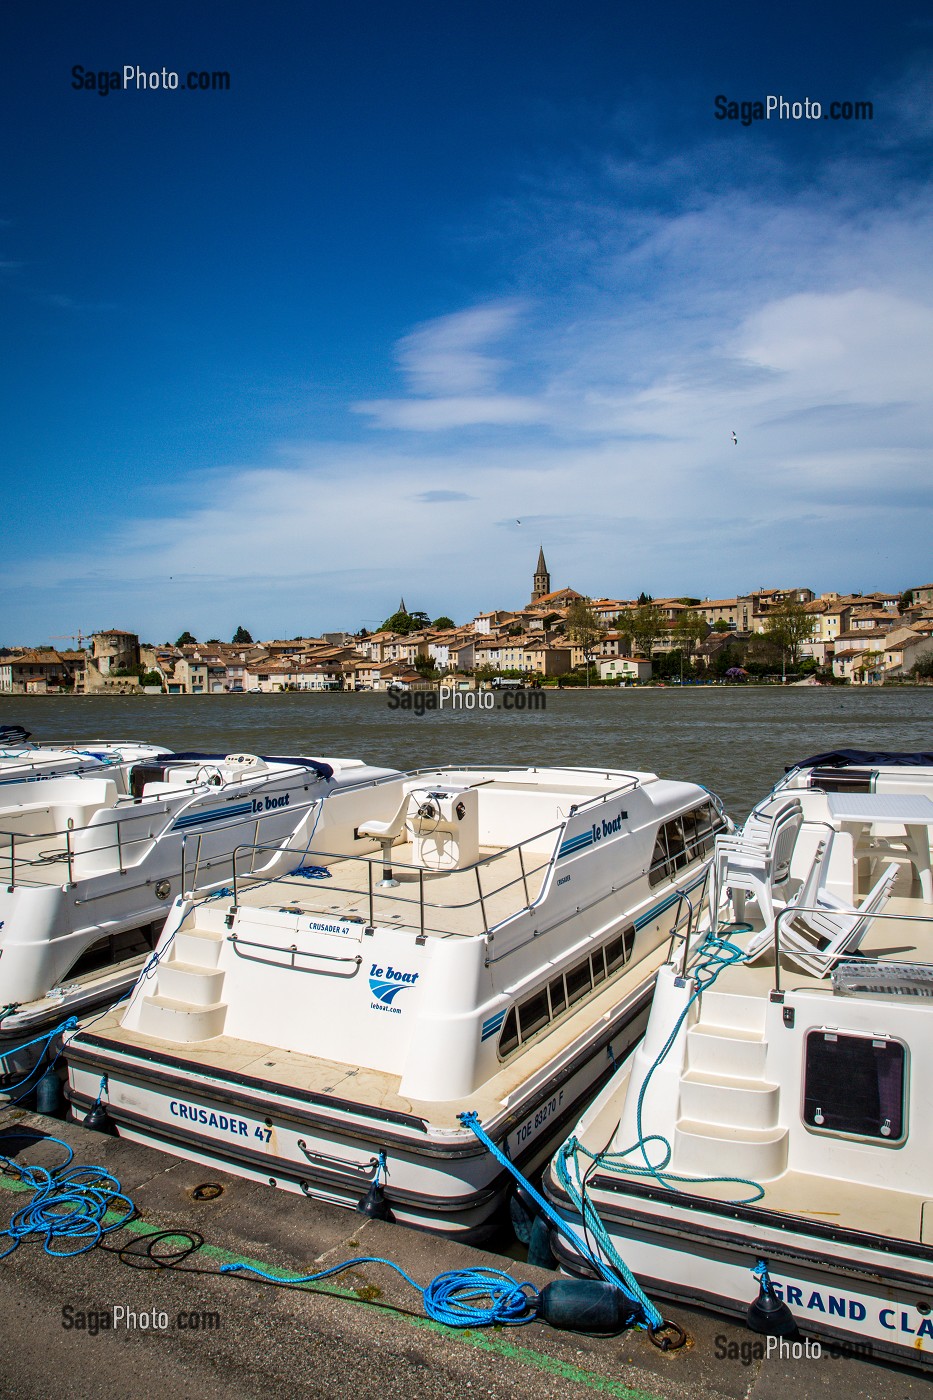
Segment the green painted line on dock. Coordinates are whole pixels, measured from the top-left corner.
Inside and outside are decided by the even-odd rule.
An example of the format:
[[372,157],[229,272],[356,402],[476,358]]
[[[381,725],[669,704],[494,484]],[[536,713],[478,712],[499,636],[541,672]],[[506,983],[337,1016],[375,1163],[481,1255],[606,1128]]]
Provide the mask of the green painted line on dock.
[[[575,1382],[597,1393],[623,1400],[663,1400],[657,1393],[640,1390],[525,1346],[520,1346],[494,1335],[473,1329],[450,1328],[429,1318],[407,1315],[373,1301],[365,1304],[416,1328],[433,1332],[447,1339],[512,1360],[558,1378]],[[324,1291],[311,1284],[293,1284],[301,1276],[205,1242],[195,1253],[222,1263],[246,1265],[262,1269],[278,1279],[312,1295]],[[123,1227],[140,1238],[161,1233],[170,1242],[166,1231],[136,1217]],[[356,1291],[328,1282],[327,1292],[357,1303],[362,1301]],[[34,1188],[0,1175],[0,1187],[13,1193],[29,1192]],[[122,1218],[120,1211],[108,1211],[101,1222],[105,1225],[116,1225]],[[180,1240],[190,1233],[180,1226],[176,1233]]]

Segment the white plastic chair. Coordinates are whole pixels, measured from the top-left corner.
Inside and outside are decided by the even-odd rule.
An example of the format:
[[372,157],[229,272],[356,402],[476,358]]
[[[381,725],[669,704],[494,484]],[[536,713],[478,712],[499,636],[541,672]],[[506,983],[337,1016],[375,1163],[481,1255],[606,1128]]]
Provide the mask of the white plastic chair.
[[[883,909],[889,898],[899,867],[892,862],[860,905],[856,908],[825,890],[818,891],[815,901],[809,895],[807,904],[802,897],[804,891],[785,909],[780,928],[780,951],[790,962],[820,978],[826,977],[843,955],[856,953],[875,916]],[[789,913],[799,907],[799,914]]]
[[716,889],[720,898],[727,888],[731,888],[733,910],[736,921],[744,920],[746,897],[755,895],[766,932],[773,930],[775,911],[775,894],[789,879],[791,857],[803,819],[800,801],[783,799],[769,803],[751,814],[740,833],[717,837],[715,847]]
[[[822,887],[829,869],[831,852],[835,833],[829,829],[817,846],[810,868],[802,885],[792,900],[781,908],[799,907],[806,910],[820,906],[830,907],[830,901],[839,902]],[[753,962],[774,945],[774,919],[771,923],[752,935],[745,947],[745,962]],[[786,928],[786,920],[782,927],[782,939]]]

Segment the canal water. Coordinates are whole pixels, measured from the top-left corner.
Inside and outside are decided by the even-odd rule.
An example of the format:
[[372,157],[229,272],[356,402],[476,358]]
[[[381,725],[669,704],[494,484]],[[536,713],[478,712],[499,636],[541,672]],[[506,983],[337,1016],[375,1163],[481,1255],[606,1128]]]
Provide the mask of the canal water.
[[730,815],[739,821],[794,761],[837,747],[895,750],[933,750],[933,687],[861,689],[770,687],[701,687],[527,692],[525,698],[545,700],[545,710],[508,709],[512,697],[497,696],[495,709],[437,709],[422,714],[391,706],[386,695],[345,693],[205,696],[0,697],[0,723],[23,723],[37,740],[135,739],[162,743],[175,750],[359,757],[373,763],[405,769],[448,764],[576,765],[639,770],[701,783],[720,795]]

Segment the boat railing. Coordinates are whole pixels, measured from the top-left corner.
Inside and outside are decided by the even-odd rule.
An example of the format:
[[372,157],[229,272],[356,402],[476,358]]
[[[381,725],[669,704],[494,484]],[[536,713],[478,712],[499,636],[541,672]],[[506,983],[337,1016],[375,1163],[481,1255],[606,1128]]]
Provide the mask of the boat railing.
[[[450,935],[453,930],[430,924],[427,911],[460,912],[477,908],[480,916],[479,932],[488,935],[500,920],[490,921],[488,905],[492,899],[515,887],[520,887],[524,903],[510,912],[509,917],[523,908],[533,908],[542,895],[532,897],[529,881],[552,864],[559,834],[564,830],[567,822],[561,822],[510,846],[493,851],[468,864],[444,870],[427,869],[423,866],[392,859],[392,872],[410,872],[414,878],[407,887],[417,884],[417,919],[419,936],[424,937],[430,932]],[[374,876],[382,872],[383,866],[373,853],[357,854],[314,849],[302,853],[305,860],[361,863],[367,871],[366,892],[369,924],[374,927],[377,900],[402,905],[410,914],[413,902],[409,893],[394,893],[393,888],[377,887]],[[449,876],[469,876],[472,871],[476,885],[476,894],[470,898],[445,902],[426,898],[426,877],[430,876],[431,887]],[[281,846],[253,845],[235,848],[231,856],[231,879],[234,908],[238,907],[248,881],[255,880],[261,886],[268,877],[261,872],[242,874],[237,868],[241,853],[259,850],[282,850]],[[518,859],[518,873],[503,879],[497,884],[484,883],[482,874],[514,853]],[[276,888],[289,885],[307,890],[307,879],[293,872],[274,877]],[[343,886],[328,881],[327,893],[358,898],[362,892],[356,885]],[[533,844],[539,846],[549,835],[555,838],[547,854],[526,849]]]
[[[800,948],[782,947],[781,939],[782,925],[789,923],[800,915],[827,915],[827,906],[799,905],[793,904],[780,911],[774,922],[774,985],[770,994],[771,1000],[783,1002],[784,994],[781,984],[781,956],[793,957]],[[821,949],[815,946],[806,948],[805,957],[817,960],[825,959],[828,968],[857,956],[861,959],[872,957],[869,951],[859,946],[857,954],[853,951],[847,953],[844,944],[840,947]],[[933,913],[880,911],[864,916],[871,921],[889,921],[897,923],[913,923],[933,927]],[[904,965],[906,960],[895,957],[884,957],[880,954],[872,960],[888,962],[893,967]],[[921,957],[913,957],[908,961],[916,966],[933,967],[933,960]],[[859,912],[856,908],[852,917],[857,917]]]
[[678,890],[674,922],[670,931],[670,943],[667,961],[673,963],[675,956],[675,949],[678,939],[682,941],[682,950],[680,954],[681,976],[686,977],[691,950],[691,940],[693,933],[698,926],[704,903],[709,904],[710,894],[710,878],[713,864],[711,859],[706,867],[699,891],[693,890],[692,895],[685,890]]
[[[167,827],[153,833],[148,826],[152,819],[172,815],[183,816],[188,808],[175,809],[165,802],[139,804],[128,799],[120,799],[128,805],[95,810],[118,812],[114,820],[95,827],[90,821],[78,826],[72,822],[38,831],[0,829],[0,880],[11,892],[19,886],[42,886],[49,881],[29,877],[29,873],[60,863],[67,867],[67,884],[75,885],[76,865],[84,855],[93,855],[96,863],[88,875],[129,874],[136,868],[140,848],[150,848],[170,835],[180,837],[180,889],[189,894],[222,882],[218,876],[203,882],[203,876],[221,866],[225,874],[230,855],[230,847],[205,857],[202,849],[205,836],[215,839],[225,831],[253,828],[251,846],[259,850],[264,827],[272,820],[281,821],[284,808],[230,817],[228,824],[190,832]],[[296,817],[289,834],[282,837],[275,848],[285,852],[291,842],[299,844],[302,819],[325,799],[318,796],[288,805],[287,814]],[[79,902],[84,903],[111,896],[114,891],[111,887],[101,892],[85,894]],[[121,893],[152,883],[152,871],[136,885],[120,884]],[[94,846],[84,850],[78,838],[92,831]],[[132,830],[134,825],[146,821],[145,831]],[[49,843],[49,849],[36,848],[39,843]],[[342,792],[358,786],[346,784]],[[102,859],[111,853],[110,863]]]

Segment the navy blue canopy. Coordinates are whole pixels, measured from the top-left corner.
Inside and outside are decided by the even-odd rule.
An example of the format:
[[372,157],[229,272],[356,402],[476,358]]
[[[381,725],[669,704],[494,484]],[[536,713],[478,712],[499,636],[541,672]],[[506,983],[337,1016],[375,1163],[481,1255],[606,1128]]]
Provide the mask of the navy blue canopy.
[[866,751],[851,749],[840,749],[817,755],[800,761],[786,768],[788,772],[795,768],[830,767],[843,768],[853,766],[865,767],[882,766],[933,766],[933,752],[920,752],[912,753],[898,752]]
[[[260,755],[265,762],[286,764],[305,768],[316,773],[320,777],[329,781],[333,776],[333,768],[324,762],[306,757],[294,756],[274,756]],[[166,765],[183,762],[222,763],[226,755],[197,752],[177,752],[157,761]]]
[[21,725],[11,724],[13,725],[0,725],[0,744],[10,743],[11,744],[17,744],[27,741],[30,737],[30,732]]

